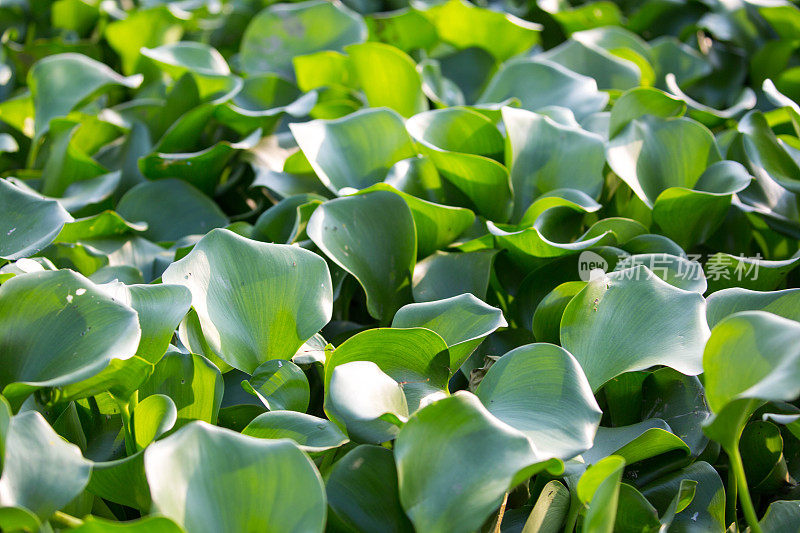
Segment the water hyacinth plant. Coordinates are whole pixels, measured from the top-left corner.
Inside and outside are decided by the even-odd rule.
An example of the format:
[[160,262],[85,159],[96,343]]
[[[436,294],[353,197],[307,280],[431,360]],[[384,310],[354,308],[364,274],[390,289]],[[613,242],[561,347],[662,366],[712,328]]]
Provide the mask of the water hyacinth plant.
[[0,3],[0,507],[0,532],[329,532],[508,533],[800,532],[800,10],[794,1],[309,0],[289,3],[257,0],[20,0]]

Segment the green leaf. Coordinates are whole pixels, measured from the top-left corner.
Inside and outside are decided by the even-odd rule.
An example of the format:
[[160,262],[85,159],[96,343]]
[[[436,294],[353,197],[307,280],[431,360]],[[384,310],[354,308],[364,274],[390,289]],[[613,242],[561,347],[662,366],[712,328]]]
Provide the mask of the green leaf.
[[455,369],[449,369],[449,357],[446,343],[436,332],[423,328],[398,329],[392,328],[376,328],[361,332],[351,337],[334,350],[325,363],[325,385],[327,390],[335,369],[340,365],[355,361],[367,361],[375,363],[383,373],[400,384],[406,398],[409,412],[414,412],[429,397],[437,397],[446,393],[449,376]]
[[62,402],[67,402],[108,392],[115,397],[126,401],[150,376],[153,372],[154,366],[148,361],[137,356],[124,360],[112,359],[106,367],[97,374],[85,380],[58,388],[55,400]]
[[489,218],[503,221],[507,220],[511,199],[511,189],[507,169],[490,157],[498,157],[502,152],[502,138],[493,122],[476,111],[464,108],[452,108],[421,113],[408,120],[407,129],[422,148],[422,153],[432,161],[441,175],[466,197],[467,203]]
[[629,49],[618,49],[621,54],[613,54],[604,48],[584,39],[577,40],[577,35],[605,29],[599,28],[575,34],[567,41],[539,55],[537,59],[558,64],[577,73],[594,79],[600,89],[624,91],[641,85],[645,85],[649,82],[642,74],[641,66],[648,66],[646,60]]
[[337,518],[355,530],[360,531],[410,532],[414,529],[400,504],[397,481],[397,473],[392,452],[382,447],[366,445],[360,445],[335,463],[326,482],[326,487],[329,505]]
[[609,1],[595,1],[573,7],[567,5],[549,4],[542,2],[540,8],[548,12],[562,27],[566,35],[582,30],[600,26],[622,24],[622,14],[619,6]]
[[454,373],[478,346],[486,336],[498,329],[507,326],[501,310],[488,305],[471,294],[461,294],[461,295],[437,301],[409,304],[403,307],[396,313],[392,322],[392,328],[409,328],[420,327],[429,329],[440,335],[446,341],[450,355],[450,367]]
[[322,183],[336,194],[346,187],[361,189],[382,181],[396,162],[417,155],[401,117],[387,108],[361,110],[336,120],[321,120],[289,124],[292,134]]
[[176,81],[189,72],[196,84],[201,99],[219,102],[227,100],[242,88],[242,81],[231,74],[229,66],[221,54],[214,48],[199,42],[177,42],[162,45],[156,48],[140,48],[141,55],[150,59],[164,72]]
[[[169,437],[150,445],[144,453],[145,468],[153,499],[153,510],[166,516],[190,531],[209,532],[232,528],[238,530],[268,530],[322,532],[325,524],[326,500],[322,480],[310,459],[291,441],[258,439],[196,421]],[[223,507],[216,505],[222,498],[229,503]]]
[[788,473],[786,459],[784,455],[784,442],[779,427],[768,421],[755,420],[747,424],[741,434],[739,445],[740,451],[747,460],[744,467],[748,483],[754,492],[771,492],[792,486],[796,483]]
[[598,90],[596,80],[578,74],[558,64],[543,60],[529,59],[516,59],[504,63],[498,70],[479,99],[479,103],[500,103],[512,98],[518,98],[522,107],[533,112],[548,106],[557,105],[570,109],[578,119],[603,109],[608,101],[608,95]]
[[602,413],[593,396],[588,382],[576,360],[565,350],[552,344],[538,343],[519,347],[505,354],[491,366],[478,387],[475,393],[488,410],[499,419],[527,436],[533,449],[542,457],[554,457],[567,460],[591,448]]
[[[677,81],[687,87],[694,82],[712,72],[713,68],[707,57],[694,48],[684,43],[672,35],[665,35],[649,42],[654,67],[657,74],[657,85],[662,88],[666,88],[665,79],[666,75],[671,73],[675,75]],[[639,13],[646,13],[644,10]]]
[[[597,226],[574,240],[566,238],[567,242],[559,242],[553,239],[562,235],[549,235],[551,231],[560,232],[565,229],[564,218],[575,215],[582,217],[581,209],[570,207],[555,207],[540,215],[532,226],[517,230],[513,227],[499,227],[491,222],[487,222],[487,227],[495,242],[495,247],[506,250],[512,261],[527,270],[533,270],[543,265],[545,260],[574,254],[595,247],[612,244],[617,240],[612,227]],[[601,223],[613,220],[605,218]]]
[[647,419],[656,418],[663,419],[675,434],[689,446],[692,456],[699,456],[708,442],[700,427],[710,414],[703,387],[698,378],[691,376],[685,376],[672,369],[664,368],[649,374],[642,384],[642,414]]
[[714,416],[706,422],[705,429],[707,434],[727,448],[735,446],[746,421],[755,409],[764,401],[792,401],[800,394],[798,371],[800,324],[763,311],[744,311],[727,317],[716,325],[706,345],[703,357],[703,366],[707,399]]
[[544,297],[537,305],[532,318],[532,330],[537,340],[543,342],[558,343],[560,339],[560,326],[564,310],[573,297],[585,287],[586,282],[580,281],[571,281],[560,284]]
[[502,155],[504,148],[503,138],[495,123],[484,115],[472,109],[461,107],[455,107],[419,113],[408,120],[406,126],[410,134],[417,140],[437,147],[443,150],[478,155],[493,158],[497,158]]
[[83,458],[78,447],[65,441],[52,429],[38,412],[27,411],[11,418],[5,438],[5,454],[0,485],[0,507],[18,507],[31,512],[43,521],[77,497],[88,483],[92,464]]
[[370,14],[365,17],[365,21],[369,30],[369,41],[377,41],[391,44],[407,53],[418,48],[428,49],[435,45],[438,39],[436,26],[421,12],[409,7],[386,12],[379,12]]
[[519,220],[534,200],[543,194],[558,189],[566,188],[579,190],[594,198],[599,197],[603,184],[603,167],[605,163],[602,138],[579,127],[560,124],[546,116],[519,109],[505,107],[502,111],[508,137],[506,156],[506,163],[509,168],[514,192],[514,220]]
[[155,394],[147,397],[135,407],[132,420],[137,449],[141,450],[168,431],[175,425],[178,415],[175,404],[170,397],[159,394]]
[[504,13],[476,6],[464,0],[448,0],[423,11],[423,15],[432,22],[440,39],[458,49],[464,49],[472,47],[479,47],[491,53],[500,63],[513,56],[526,52],[539,43],[539,33],[541,26]]
[[229,101],[215,109],[215,117],[221,122],[243,136],[259,128],[265,136],[271,133],[277,126],[284,114],[299,117],[309,115],[318,99],[318,94],[314,91],[302,94],[294,84],[273,73],[245,78],[242,87]]
[[[87,490],[93,494],[106,500],[147,512],[151,506],[151,496],[144,469],[144,451],[139,451],[133,455],[117,460],[102,462],[95,462],[92,467],[92,474]],[[117,424],[116,431],[120,431]]]
[[102,63],[80,54],[72,53],[51,55],[39,61],[28,72],[28,82],[35,110],[35,130],[37,137],[41,137],[47,130],[50,122],[53,118],[66,116],[80,104],[98,93],[115,85],[119,85],[130,88],[137,88],[142,80],[141,75],[126,77],[121,76]]
[[386,374],[372,361],[353,361],[337,365],[332,371],[326,388],[325,409],[327,416],[344,428],[352,439],[357,441],[378,444],[391,440],[398,434],[398,425],[405,423],[409,414],[409,409],[403,388],[399,383]]
[[201,355],[207,359],[212,363],[224,374],[234,368],[220,358],[218,354],[214,351],[204,337],[199,319],[194,309],[191,309],[181,322],[178,329],[178,337],[182,344],[192,353]]
[[362,194],[378,190],[393,192],[405,200],[411,212],[415,224],[417,235],[417,257],[426,257],[438,250],[447,246],[472,225],[475,219],[474,213],[468,209],[437,204],[397,190],[387,183],[378,183],[359,192]]
[[136,310],[139,317],[139,322],[142,333],[136,355],[154,364],[161,358],[167,350],[176,328],[189,310],[191,303],[191,294],[185,287],[175,284],[163,284],[149,285],[141,284],[127,285],[118,282],[107,284],[103,286],[106,292],[113,300],[129,306]]
[[720,155],[714,138],[710,131],[700,124],[688,118],[663,118],[645,115],[630,122],[607,146],[607,160],[612,169],[636,194],[651,209],[659,195],[670,187],[694,188],[708,165],[720,160]]
[[509,217],[511,211],[512,193],[507,169],[495,160],[476,155],[445,151],[429,144],[422,144],[422,152],[433,161],[441,176],[461,193],[464,199],[458,202],[476,211],[489,219],[501,221],[506,221]]
[[10,531],[38,531],[42,526],[41,521],[36,515],[25,509],[18,507],[0,507],[0,526]]
[[564,347],[577,358],[595,392],[610,379],[624,372],[642,370],[654,365],[669,366],[685,374],[695,375],[700,373],[703,347],[709,334],[705,319],[705,302],[700,294],[676,288],[659,279],[643,265],[634,268],[610,273],[603,277],[592,281],[567,304],[561,323],[561,340]]
[[759,522],[759,524],[763,531],[788,531],[796,529],[800,526],[800,504],[796,501],[791,501],[779,500],[771,502],[765,514]]
[[725,509],[726,496],[723,483],[715,469],[706,462],[699,461],[683,469],[669,474],[645,486],[642,492],[663,515],[672,504],[682,485],[687,480],[693,481],[697,483],[694,496],[690,504],[675,516],[670,527],[670,531],[691,532],[710,532],[721,533],[726,530]]
[[0,241],[0,258],[14,260],[32,255],[44,248],[54,240],[66,223],[74,220],[56,200],[44,199],[39,195],[17,187],[3,178],[0,182],[0,233],[3,237]]
[[270,411],[257,416],[242,430],[242,434],[265,439],[290,439],[296,442],[300,448],[308,453],[316,453],[340,447],[348,442],[347,436],[331,421],[303,413],[292,411]]
[[279,359],[274,359],[263,363],[254,370],[250,381],[242,381],[242,387],[248,392],[259,398],[266,408],[272,411],[277,410],[289,410],[303,412],[307,410],[309,402],[309,386],[307,378],[301,369],[292,362]]
[[689,455],[689,448],[680,438],[673,434],[669,425],[661,419],[649,419],[635,424],[610,428],[603,427],[599,428],[592,448],[582,455],[587,463],[592,464],[612,455],[622,457],[628,465],[668,453],[682,459]]
[[308,193],[287,197],[266,210],[259,217],[253,227],[252,238],[267,242],[284,243],[288,244],[302,239],[309,218],[318,205],[325,201],[325,198],[313,193]]
[[614,520],[614,532],[622,532],[658,531],[661,525],[659,520],[657,511],[637,489],[625,483],[621,483],[619,488],[619,492],[617,510]]
[[279,4],[268,7],[254,16],[249,23],[242,37],[240,49],[240,59],[243,70],[249,75],[267,72],[276,72],[286,75],[292,75],[292,59],[297,56],[325,50],[341,51],[347,45],[364,41],[367,36],[367,28],[362,18],[342,4],[335,4],[318,0],[313,0],[294,4]]
[[786,260],[764,260],[758,253],[753,257],[748,257],[742,254],[734,255],[720,252],[708,258],[705,267],[710,292],[714,292],[725,288],[736,287],[757,291],[767,291],[772,290],[782,283],[785,277],[800,264],[800,253],[796,253]]
[[661,527],[671,527],[676,515],[685,509],[694,499],[698,483],[697,481],[689,479],[682,479],[680,483],[677,493],[664,513],[660,520]]
[[[152,180],[175,178],[186,181],[209,196],[213,195],[223,172],[233,157],[239,152],[253,148],[261,137],[261,132],[257,130],[238,142],[221,141],[208,148],[196,152],[176,153],[169,153],[157,151],[138,159],[138,168],[145,177]],[[157,149],[164,148],[157,145]]]
[[140,232],[146,229],[146,225],[133,223],[125,220],[113,211],[105,211],[96,215],[68,222],[56,238],[54,242],[65,243],[90,242],[94,239],[111,238]]
[[[442,532],[446,531],[463,532],[476,530],[500,504],[504,494],[519,482],[547,466],[555,469],[554,465],[541,462],[525,436],[492,416],[474,395],[460,390],[453,396],[439,400],[418,411],[403,427],[395,442],[394,450],[397,467],[400,498],[403,507],[418,531]],[[475,460],[482,457],[492,457],[491,461]]]
[[706,241],[724,220],[730,206],[732,195],[745,189],[751,183],[751,177],[741,164],[731,161],[719,161],[709,166],[692,187],[669,187],[658,195],[653,206],[653,219],[665,234],[683,248],[688,250],[696,244]]
[[669,92],[687,103],[689,110],[689,115],[700,122],[709,126],[714,126],[718,125],[726,120],[738,118],[754,107],[757,102],[757,97],[755,92],[749,87],[745,87],[739,92],[738,97],[732,105],[725,109],[718,109],[704,104],[693,99],[688,95],[682,91],[673,73],[668,73],[665,77],[665,82]]
[[[71,213],[78,214],[86,214],[93,213],[99,210],[101,205],[107,204],[107,201],[120,184],[121,171],[115,171],[106,174],[102,174],[94,178],[84,179],[74,182],[67,186],[61,198],[47,198],[51,199],[57,199],[64,209]],[[24,182],[12,179],[13,183],[19,187],[23,188]]]
[[350,58],[344,54],[334,51],[320,51],[304,55],[295,56],[292,60],[298,87],[304,91],[310,91],[322,88],[333,88],[347,92],[355,90],[356,86],[350,66]]
[[8,434],[10,423],[13,413],[11,407],[6,399],[0,395],[0,474],[2,471],[5,454],[5,445]]
[[140,48],[155,47],[179,40],[183,33],[182,24],[183,20],[178,11],[166,5],[157,5],[150,8],[131,11],[126,18],[111,22],[105,27],[104,36],[109,45],[121,57],[122,69],[127,75],[135,72],[140,60]]
[[618,456],[610,456],[589,467],[579,480],[576,488],[577,496],[583,504],[588,506],[583,526],[587,531],[613,533],[619,498],[622,473],[625,466],[625,460]]
[[369,314],[387,324],[396,311],[411,299],[411,279],[416,258],[417,240],[413,217],[405,201],[397,195],[386,191],[376,191],[328,201],[317,208],[309,221],[307,228],[308,235],[328,257],[358,280],[367,295],[367,307]]
[[[412,290],[415,302],[427,302],[445,299],[467,293],[471,294],[480,299],[485,299],[496,250],[480,250],[475,252],[463,253],[457,253],[437,252],[417,263],[414,270]],[[453,276],[452,272],[459,272],[459,276]]]
[[0,363],[0,386],[5,387],[3,392],[12,402],[23,399],[36,388],[58,386],[75,383],[99,373],[113,359],[128,359],[134,355],[141,335],[136,310],[114,301],[98,287],[82,276],[68,270],[36,272],[17,276],[0,285]]
[[[70,118],[55,118],[51,121],[45,145],[47,149],[40,161],[41,169],[41,193],[53,196],[63,196],[73,184],[86,180],[90,180],[109,173],[106,168],[90,157],[78,141],[83,134],[93,140],[106,134],[103,130],[103,123],[98,120],[94,120],[87,117],[82,123]],[[112,140],[113,136],[104,140]]]
[[684,115],[686,108],[685,103],[657,89],[645,87],[639,87],[627,91],[616,100],[610,114],[608,134],[609,138],[613,138],[625,128],[631,121],[647,115],[651,115],[666,118]]
[[165,179],[157,181],[141,183],[127,192],[117,204],[116,211],[127,220],[135,222],[145,222],[148,228],[141,235],[155,242],[175,241],[185,236],[196,234],[203,235],[213,229],[227,225],[228,219],[215,203],[197,189],[185,181],[176,179]]
[[370,107],[388,107],[406,118],[427,109],[427,101],[422,92],[422,82],[413,59],[402,51],[387,44],[371,42],[346,46],[346,51],[350,59],[350,68],[354,78],[364,93]]
[[219,412],[223,393],[223,381],[220,372],[215,366],[202,356],[169,351],[156,365],[152,374],[139,390],[140,401],[152,395],[165,395],[172,399],[177,409],[176,427],[180,428],[193,420],[215,423]]
[[800,289],[790,289],[767,292],[753,291],[735,287],[718,291],[710,295],[707,299],[707,319],[709,327],[713,328],[726,317],[741,311],[765,311],[789,319],[800,322]]
[[523,528],[521,533],[557,533],[561,531],[566,520],[570,504],[570,492],[559,480],[551,480],[544,486]]
[[763,114],[757,111],[753,111],[744,116],[738,124],[737,128],[740,134],[737,147],[736,158],[744,164],[755,177],[764,179],[773,180],[783,187],[794,192],[800,191],[800,166],[779,142]]
[[198,316],[206,340],[215,353],[233,367],[252,373],[262,363],[271,359],[290,359],[301,345],[325,325],[331,316],[332,294],[330,276],[327,266],[320,257],[306,250],[286,245],[260,243],[217,228],[201,239],[187,256],[171,264],[162,275],[164,282],[187,286],[192,293],[192,304]]

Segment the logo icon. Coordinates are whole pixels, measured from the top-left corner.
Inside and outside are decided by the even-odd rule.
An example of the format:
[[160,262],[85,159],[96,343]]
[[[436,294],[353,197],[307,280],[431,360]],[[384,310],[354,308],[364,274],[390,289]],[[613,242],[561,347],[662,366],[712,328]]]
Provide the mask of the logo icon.
[[608,269],[608,263],[603,257],[598,254],[591,251],[584,251],[579,255],[578,262],[579,277],[583,281],[588,282],[601,277],[605,275]]

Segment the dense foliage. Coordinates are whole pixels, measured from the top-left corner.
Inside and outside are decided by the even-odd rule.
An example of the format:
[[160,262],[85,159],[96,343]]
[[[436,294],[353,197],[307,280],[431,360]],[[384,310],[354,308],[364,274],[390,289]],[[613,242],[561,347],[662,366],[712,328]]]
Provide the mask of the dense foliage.
[[787,0],[522,1],[326,0],[274,4],[266,0],[12,0],[0,2],[0,414],[0,531],[256,532],[719,532],[800,531],[800,287],[800,203],[800,10]]

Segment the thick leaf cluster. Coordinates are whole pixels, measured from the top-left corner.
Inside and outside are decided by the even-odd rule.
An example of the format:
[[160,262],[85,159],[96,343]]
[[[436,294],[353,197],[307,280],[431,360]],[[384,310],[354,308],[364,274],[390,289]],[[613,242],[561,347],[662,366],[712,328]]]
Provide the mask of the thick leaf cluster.
[[15,0],[0,6],[0,530],[106,532],[340,531],[513,532],[798,531],[800,522],[800,231],[800,9],[787,0],[552,1],[355,0],[278,3],[243,0]]

